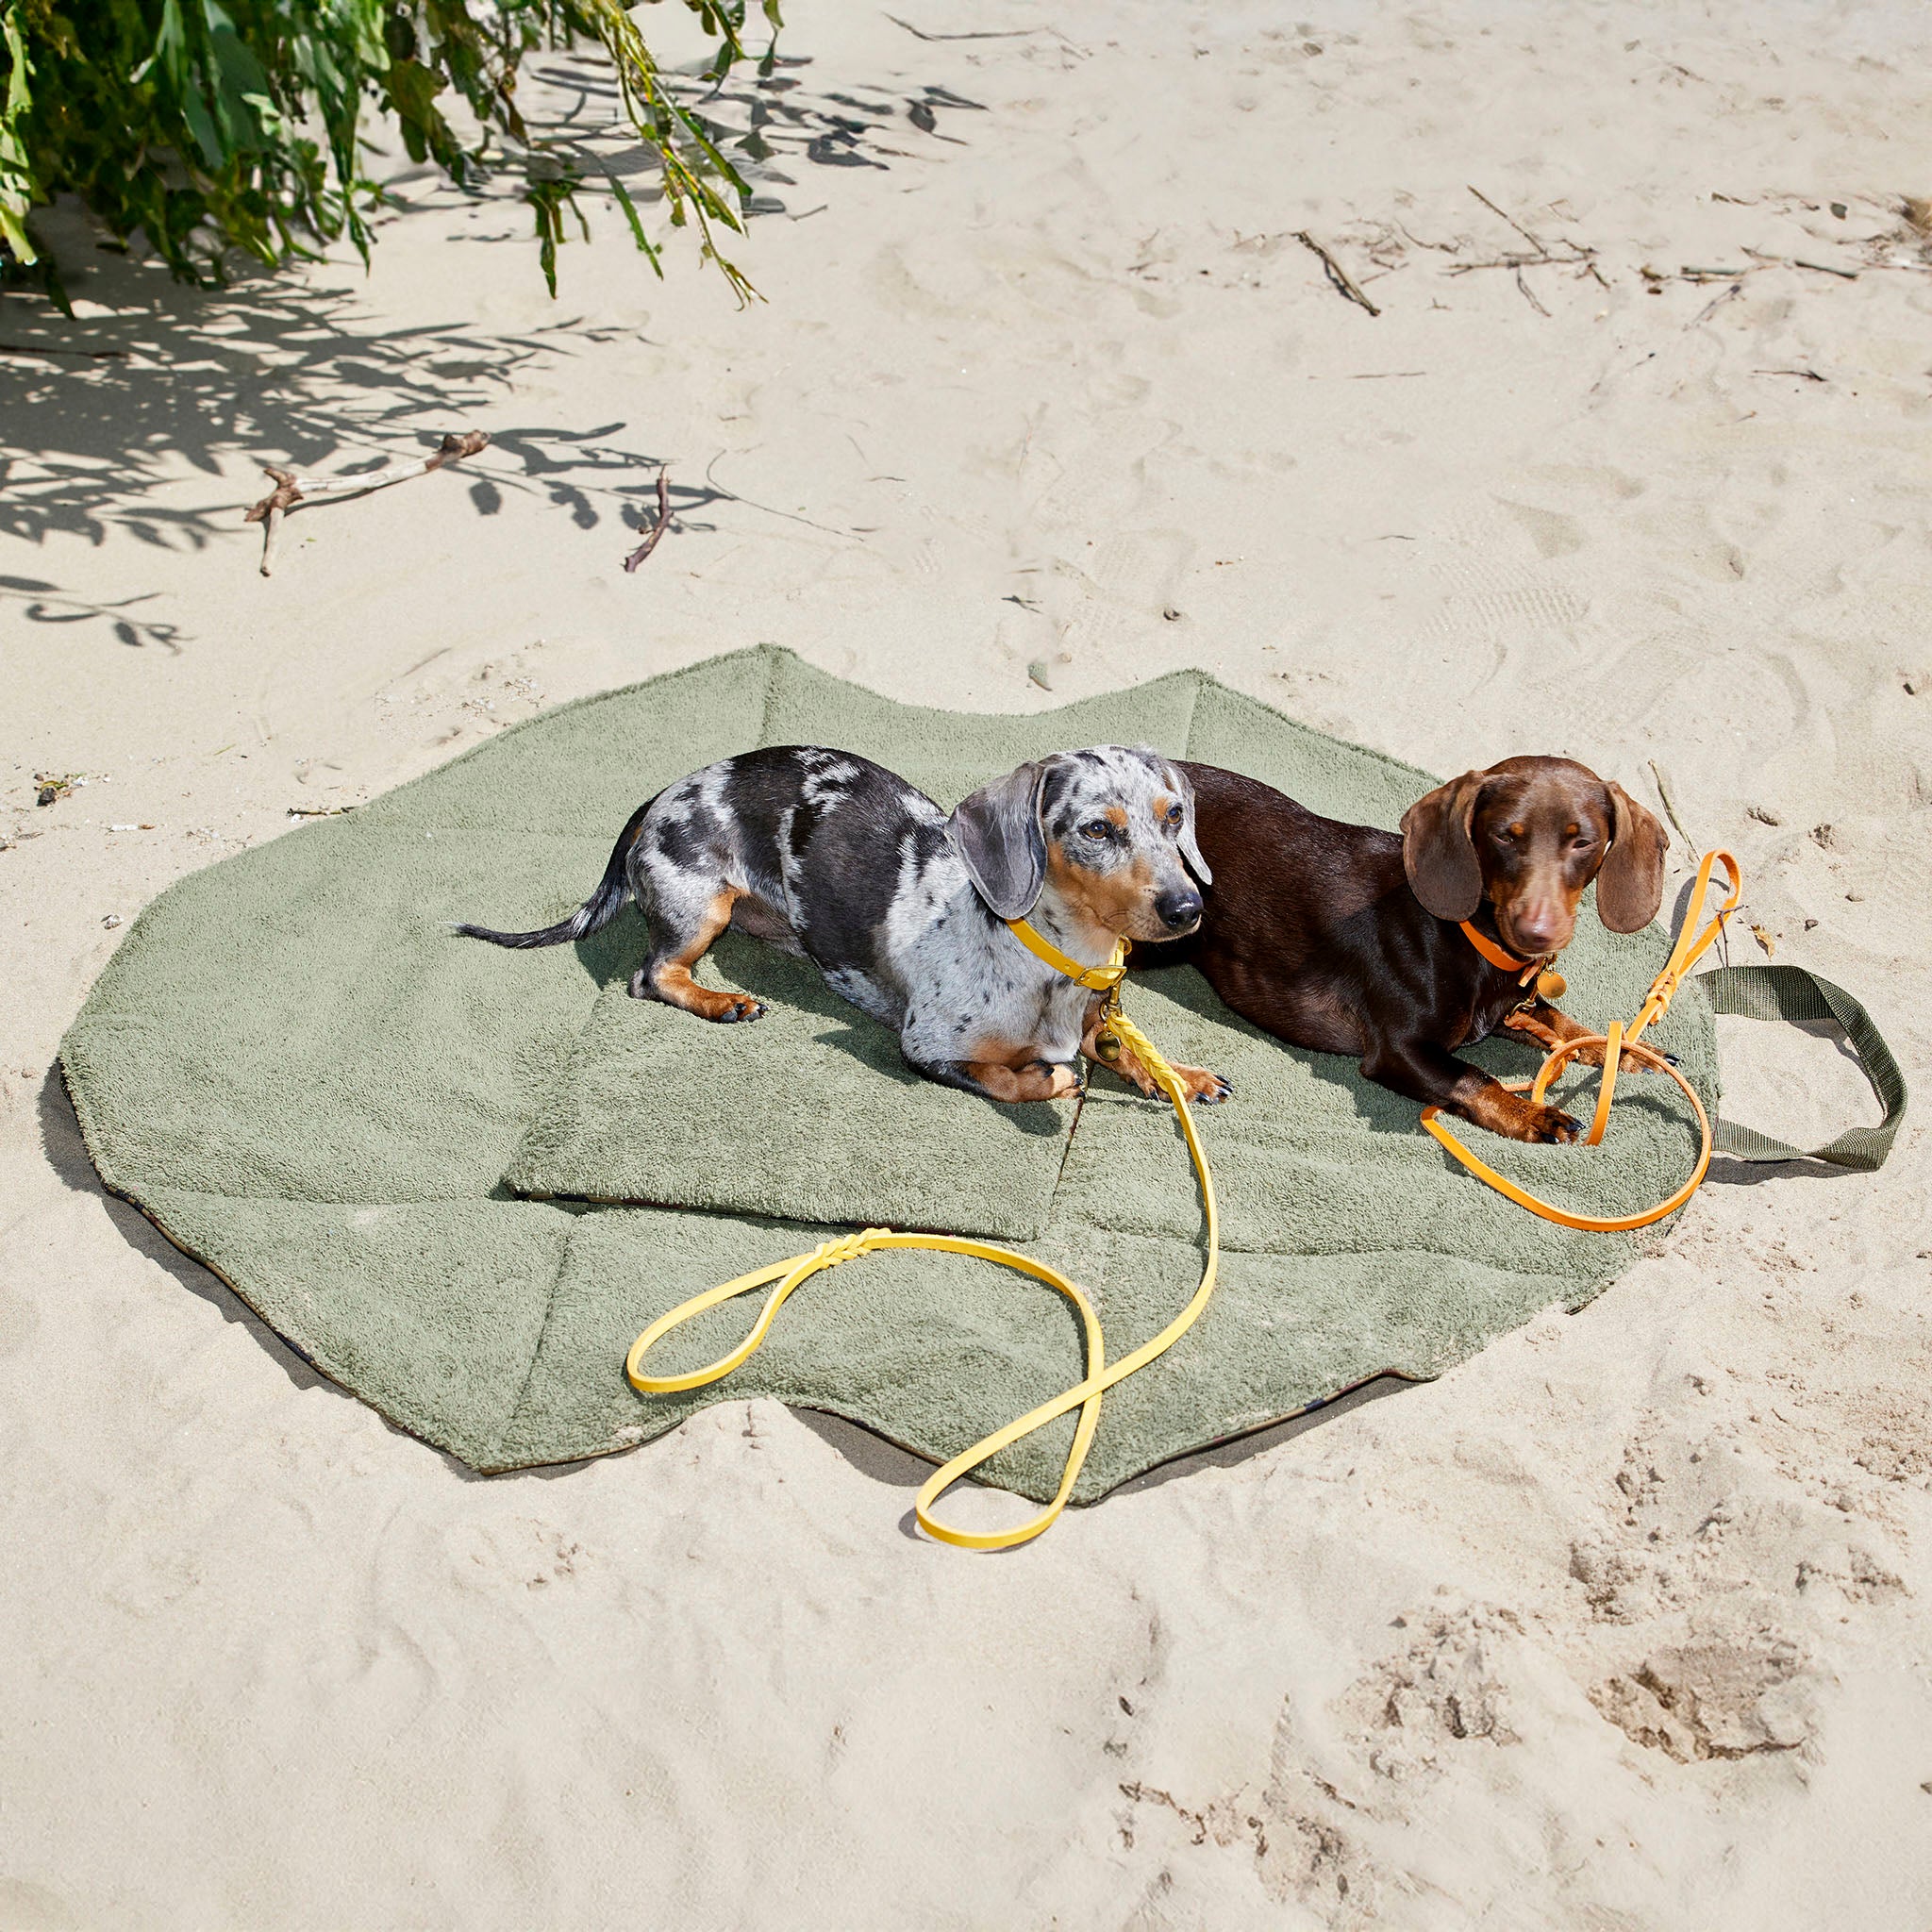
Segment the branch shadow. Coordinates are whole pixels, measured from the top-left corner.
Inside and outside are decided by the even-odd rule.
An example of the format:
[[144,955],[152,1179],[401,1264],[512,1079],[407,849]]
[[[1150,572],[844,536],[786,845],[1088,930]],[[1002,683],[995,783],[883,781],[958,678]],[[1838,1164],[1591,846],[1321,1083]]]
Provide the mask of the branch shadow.
[[[463,471],[475,514],[498,514],[507,491],[540,494],[586,530],[611,519],[641,532],[654,525],[660,451],[638,445],[622,419],[594,426],[490,421],[535,366],[639,334],[570,313],[523,332],[491,330],[461,319],[384,328],[371,317],[344,261],[280,275],[247,264],[217,290],[175,284],[159,263],[100,242],[71,196],[35,220],[85,314],[67,319],[38,294],[0,293],[0,535],[37,544],[61,534],[99,546],[116,535],[172,551],[197,551],[238,530],[250,492],[234,481],[237,462],[347,472],[358,457],[390,461],[412,441],[429,453],[445,430],[488,427],[492,449]],[[799,75],[806,60],[780,58],[770,74],[744,60],[713,86],[700,62],[673,76],[673,86],[754,187],[796,185],[784,167],[874,165],[926,157],[881,145],[880,132],[905,125],[920,144],[938,140],[933,115],[978,107],[941,89],[856,83],[854,92],[815,92]],[[530,62],[525,108],[536,158],[569,165],[590,197],[618,179],[637,205],[657,203],[656,158],[630,132],[609,64],[586,55],[552,54]],[[458,191],[427,167],[396,169],[376,226],[447,215],[451,206],[484,205],[520,215],[530,177],[518,157]],[[31,621],[57,624],[104,614],[126,641],[175,643],[179,633],[31,579],[2,587],[45,602]],[[672,534],[714,529],[706,513],[725,503],[809,523],[737,494],[706,473],[701,483],[671,479]],[[199,507],[160,499],[186,469],[219,482],[231,500]],[[782,197],[754,192],[749,219],[791,214]]]

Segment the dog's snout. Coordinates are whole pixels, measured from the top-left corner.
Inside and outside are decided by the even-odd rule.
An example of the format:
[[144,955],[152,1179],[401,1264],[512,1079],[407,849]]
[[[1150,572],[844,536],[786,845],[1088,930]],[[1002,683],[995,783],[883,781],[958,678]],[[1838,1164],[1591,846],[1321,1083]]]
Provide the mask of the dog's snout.
[[1171,931],[1177,934],[1188,930],[1197,924],[1203,912],[1203,902],[1200,896],[1190,888],[1164,891],[1155,898],[1154,907],[1157,915]]
[[1563,937],[1561,917],[1556,908],[1539,906],[1516,909],[1510,923],[1514,937],[1523,950],[1535,955],[1555,949]]

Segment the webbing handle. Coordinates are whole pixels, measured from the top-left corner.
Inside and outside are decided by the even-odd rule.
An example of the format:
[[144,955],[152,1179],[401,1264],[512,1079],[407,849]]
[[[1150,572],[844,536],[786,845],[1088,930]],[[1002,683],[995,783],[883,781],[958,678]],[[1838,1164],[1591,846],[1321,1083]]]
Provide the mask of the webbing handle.
[[1901,1069],[1862,1005],[1838,986],[1801,966],[1758,964],[1721,968],[1698,976],[1697,984],[1707,992],[1713,1012],[1798,1024],[1829,1020],[1839,1025],[1885,1113],[1879,1125],[1850,1128],[1821,1147],[1806,1150],[1740,1124],[1720,1119],[1715,1126],[1716,1150],[1750,1163],[1810,1158],[1850,1170],[1875,1172],[1886,1160],[1907,1112],[1907,1092]]

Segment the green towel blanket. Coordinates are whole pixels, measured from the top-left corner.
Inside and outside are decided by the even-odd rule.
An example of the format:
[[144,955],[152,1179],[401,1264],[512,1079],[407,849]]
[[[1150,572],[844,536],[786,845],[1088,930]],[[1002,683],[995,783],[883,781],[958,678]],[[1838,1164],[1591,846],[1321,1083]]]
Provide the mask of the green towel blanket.
[[[777,951],[728,934],[699,972],[771,1003],[763,1023],[721,1028],[624,994],[644,940],[634,909],[578,945],[511,954],[453,936],[453,921],[536,927],[583,900],[629,812],[670,780],[759,744],[826,742],[875,758],[947,805],[1020,760],[1088,742],[1138,742],[1255,774],[1326,814],[1391,827],[1430,776],[1307,729],[1193,672],[1029,717],[950,713],[894,704],[762,646],[567,707],[518,727],[348,815],[318,823],[177,882],[134,924],[62,1045],[63,1068],[100,1175],[220,1275],[310,1362],[405,1427],[489,1473],[599,1455],[654,1439],[708,1402],[761,1395],[836,1413],[939,1461],[1080,1377],[1080,1334],[1062,1299],[1006,1270],[952,1256],[887,1253],[818,1276],[788,1304],[764,1348],[725,1382],[675,1397],[639,1397],[623,1378],[624,1352],[649,1320],[703,1289],[867,1223],[988,1235],[1047,1257],[1091,1290],[1115,1357],[1158,1330],[1191,1293],[1201,1267],[1199,1216],[1187,1155],[1168,1109],[1097,1074],[1084,1103],[1008,1108],[911,1076],[891,1036]],[[1075,1499],[1090,1500],[1161,1460],[1269,1424],[1382,1373],[1426,1379],[1552,1303],[1580,1307],[1631,1260],[1634,1238],[1571,1233],[1533,1219],[1473,1181],[1418,1129],[1415,1106],[1361,1079],[1351,1062],[1288,1049],[1233,1017],[1188,969],[1133,977],[1128,1010],[1169,1057],[1228,1074],[1237,1098],[1199,1117],[1225,1215],[1222,1287],[1203,1319],[1166,1357],[1110,1394]],[[1666,1083],[1628,1076],[1603,1152],[1482,1143],[1485,1156],[1532,1188],[1598,1214],[1627,1211],[1666,1195],[1695,1151],[1686,1106]],[[1594,1020],[1633,1013],[1669,946],[1661,928],[1613,937],[1586,909],[1566,962],[1569,1010]],[[1709,1107],[1717,1101],[1711,1000],[1692,979],[1660,1031]],[[1053,1491],[1071,1417],[989,1463],[983,1477],[1039,1500]],[[659,1347],[652,1368],[669,1374],[724,1354],[750,1318],[744,1303],[710,1311]],[[1495,1071],[1531,1071],[1529,1048],[1496,1041],[1472,1056]]]

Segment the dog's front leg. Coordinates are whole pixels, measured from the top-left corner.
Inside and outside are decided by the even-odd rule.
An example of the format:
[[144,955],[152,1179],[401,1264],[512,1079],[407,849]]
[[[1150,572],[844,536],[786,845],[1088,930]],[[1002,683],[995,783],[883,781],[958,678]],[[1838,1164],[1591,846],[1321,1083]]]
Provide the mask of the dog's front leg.
[[[1147,1097],[1164,1097],[1142,1062],[1122,1042],[1116,1042],[1112,1055],[1101,1051],[1099,1041],[1105,1028],[1106,998],[1102,995],[1091,1005],[1080,1050],[1084,1057],[1126,1079]],[[1175,1064],[1172,1067],[1191,1100],[1201,1105],[1218,1105],[1231,1096],[1231,1084],[1223,1076],[1202,1069]]]
[[985,1058],[939,1060],[918,1059],[908,1054],[908,1063],[925,1077],[1004,1103],[1014,1104],[1071,1097],[1081,1091],[1081,1079],[1074,1065],[1039,1058],[1014,1063]]
[[1503,1137],[1528,1142],[1569,1142],[1581,1137],[1582,1124],[1559,1108],[1531,1101],[1527,1095],[1510,1091],[1486,1073],[1460,1060],[1434,1041],[1406,1039],[1376,1043],[1360,1062],[1363,1075],[1426,1106],[1435,1106]]
[[[1572,1040],[1592,1037],[1594,1030],[1546,1003],[1539,1000],[1534,1006],[1511,1012],[1503,1023],[1507,1029],[1523,1033],[1552,1049]],[[1641,1042],[1624,1045],[1624,1059],[1648,1071],[1661,1071],[1666,1063],[1666,1057]],[[1594,1066],[1603,1065],[1603,1047],[1595,1046],[1584,1049],[1571,1058],[1574,1062]]]

